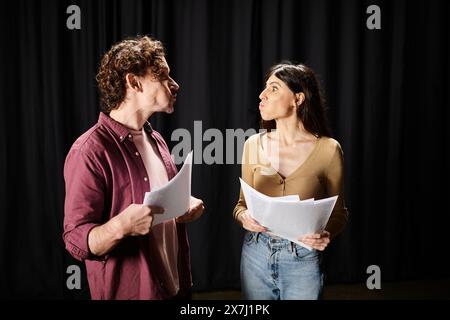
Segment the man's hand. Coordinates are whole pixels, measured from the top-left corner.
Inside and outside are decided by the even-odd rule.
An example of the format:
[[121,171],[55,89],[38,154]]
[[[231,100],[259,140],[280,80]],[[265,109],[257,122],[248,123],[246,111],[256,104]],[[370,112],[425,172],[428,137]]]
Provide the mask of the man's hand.
[[176,222],[181,223],[191,222],[197,219],[202,215],[205,208],[202,200],[196,198],[191,196],[190,201],[190,207],[188,211],[183,215],[176,218]]
[[299,240],[305,244],[317,250],[322,251],[325,249],[330,242],[330,234],[328,231],[324,230],[322,233],[318,234],[309,234],[302,237],[297,240]]
[[104,224],[93,228],[88,235],[88,246],[91,253],[97,256],[102,256],[108,253],[124,238],[128,236],[135,236],[148,234],[150,230],[153,220],[153,214],[158,214],[163,213],[164,209],[157,207],[139,204],[130,204],[127,208]]
[[159,207],[140,204],[132,204],[129,206],[117,216],[123,236],[134,236],[145,235],[149,233],[152,225],[153,219],[153,214],[162,214],[164,211],[164,209]]
[[264,227],[259,224],[256,220],[252,218],[248,210],[246,210],[238,216],[238,219],[244,229],[254,232],[266,232],[267,228]]

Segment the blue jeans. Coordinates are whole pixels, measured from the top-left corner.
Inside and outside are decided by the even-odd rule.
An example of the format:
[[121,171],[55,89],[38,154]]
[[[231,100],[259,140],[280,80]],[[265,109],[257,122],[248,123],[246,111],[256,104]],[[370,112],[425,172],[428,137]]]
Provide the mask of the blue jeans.
[[288,240],[272,237],[264,233],[247,232],[244,239],[241,258],[241,287],[243,299],[252,300],[317,300],[321,295],[323,284],[323,277],[320,269],[321,253],[315,250],[310,251]]

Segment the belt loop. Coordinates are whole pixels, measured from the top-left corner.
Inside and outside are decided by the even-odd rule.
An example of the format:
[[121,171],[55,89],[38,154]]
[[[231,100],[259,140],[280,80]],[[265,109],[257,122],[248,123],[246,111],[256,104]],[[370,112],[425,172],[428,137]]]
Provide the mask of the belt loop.
[[295,243],[291,241],[290,243],[291,245],[291,250],[292,256],[297,256],[297,254],[295,248]]
[[259,235],[260,237],[261,232],[258,232],[256,236],[255,242],[258,243]]

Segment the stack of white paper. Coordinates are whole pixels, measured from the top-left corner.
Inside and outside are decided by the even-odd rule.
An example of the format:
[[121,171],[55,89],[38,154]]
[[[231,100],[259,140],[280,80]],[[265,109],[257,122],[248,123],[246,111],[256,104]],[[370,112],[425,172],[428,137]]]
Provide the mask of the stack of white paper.
[[259,192],[240,179],[242,189],[249,212],[258,223],[267,228],[269,232],[275,235],[292,241],[306,248],[311,249],[310,247],[300,242],[298,238],[311,233],[319,233],[323,231],[327,223],[336,202],[338,196],[335,196],[319,200],[309,199],[301,201],[298,196],[270,197]]
[[172,179],[165,185],[160,188],[145,193],[144,200],[144,204],[149,205],[158,206],[164,208],[164,214],[157,214],[153,215],[153,219],[152,226],[153,226],[185,214],[188,210],[190,205],[191,187],[192,159],[192,150],[186,158],[182,168],[173,179]]

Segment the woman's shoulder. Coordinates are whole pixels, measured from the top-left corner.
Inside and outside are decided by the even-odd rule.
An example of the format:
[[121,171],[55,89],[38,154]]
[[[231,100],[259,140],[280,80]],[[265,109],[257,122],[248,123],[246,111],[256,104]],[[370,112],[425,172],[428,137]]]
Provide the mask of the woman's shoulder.
[[324,136],[320,138],[321,144],[321,148],[323,152],[331,157],[337,152],[342,153],[342,149],[340,143],[335,139],[330,137],[326,137]]
[[260,137],[266,132],[258,132],[260,133],[256,133],[248,137],[246,141],[245,140],[245,145],[247,146],[252,145],[256,145],[258,144]]

